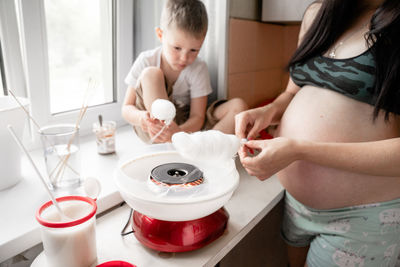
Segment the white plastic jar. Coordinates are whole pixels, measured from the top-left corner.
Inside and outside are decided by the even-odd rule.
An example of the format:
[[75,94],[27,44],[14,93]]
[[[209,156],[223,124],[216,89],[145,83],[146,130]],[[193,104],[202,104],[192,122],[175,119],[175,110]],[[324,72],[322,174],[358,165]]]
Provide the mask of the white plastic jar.
[[97,262],[96,236],[95,225],[95,217],[97,209],[96,201],[88,197],[76,196],[67,196],[56,199],[65,215],[72,219],[67,221],[62,221],[59,214],[51,201],[46,203],[40,207],[36,214],[36,218],[41,227],[41,234],[47,266],[68,267],[86,267],[91,266]]
[[27,115],[21,107],[20,104],[26,110],[28,110],[29,100],[25,98],[18,97],[16,101],[12,96],[1,96],[0,100],[0,167],[1,171],[0,190],[4,190],[18,183],[22,179],[21,168],[21,161],[23,153],[7,129],[8,124],[12,126],[19,138],[22,139],[24,130],[27,125]]

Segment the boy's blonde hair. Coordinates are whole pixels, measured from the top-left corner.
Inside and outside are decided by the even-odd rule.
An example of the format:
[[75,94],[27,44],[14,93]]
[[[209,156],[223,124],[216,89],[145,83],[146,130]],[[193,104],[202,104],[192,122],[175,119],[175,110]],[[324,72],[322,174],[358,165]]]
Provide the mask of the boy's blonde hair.
[[202,2],[198,0],[167,0],[163,9],[161,17],[161,27],[164,29],[168,29],[168,27],[173,26],[190,34],[197,38],[203,38],[206,34],[208,26],[208,20],[206,8]]

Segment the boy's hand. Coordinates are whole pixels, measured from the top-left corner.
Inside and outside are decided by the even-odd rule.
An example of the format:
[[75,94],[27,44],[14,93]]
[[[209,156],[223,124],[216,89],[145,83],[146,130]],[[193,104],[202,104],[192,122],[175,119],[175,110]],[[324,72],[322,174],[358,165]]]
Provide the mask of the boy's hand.
[[[160,143],[171,142],[172,135],[177,132],[181,131],[181,130],[177,124],[173,121],[167,126],[164,129],[154,141],[156,143]],[[149,129],[149,134],[151,138],[157,134],[161,131],[165,124],[163,121],[155,120],[149,125],[151,125]]]
[[177,132],[181,131],[180,127],[173,121],[164,129],[164,130],[159,137],[161,137],[160,140],[162,142],[171,142],[172,135],[176,133]]
[[149,126],[152,122],[155,119],[151,119],[150,114],[148,111],[143,111],[141,114],[140,120],[140,124],[141,128],[144,132],[149,132]]

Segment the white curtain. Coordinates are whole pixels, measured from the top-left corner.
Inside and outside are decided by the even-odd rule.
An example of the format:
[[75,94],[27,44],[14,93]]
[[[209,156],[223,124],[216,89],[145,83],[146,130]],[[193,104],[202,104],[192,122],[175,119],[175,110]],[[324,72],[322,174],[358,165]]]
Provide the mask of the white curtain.
[[[209,21],[208,32],[199,56],[207,62],[210,74],[213,93],[210,97],[210,101],[226,97],[227,79],[227,48],[229,8],[229,0],[202,0],[207,9]],[[134,24],[135,22],[134,43],[135,45],[134,50],[135,58],[141,52],[159,46],[160,44],[156,37],[154,29],[159,23],[162,8],[165,2],[160,0],[135,0],[135,15]]]

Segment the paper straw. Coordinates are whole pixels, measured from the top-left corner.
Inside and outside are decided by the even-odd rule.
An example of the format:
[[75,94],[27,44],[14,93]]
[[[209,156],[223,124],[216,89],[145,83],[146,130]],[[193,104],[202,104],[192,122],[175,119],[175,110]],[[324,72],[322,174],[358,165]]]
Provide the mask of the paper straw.
[[52,202],[61,216],[62,220],[67,221],[70,219],[64,214],[50,190],[47,185],[43,177],[30,156],[28,152],[24,146],[15,133],[11,125],[8,125],[7,127],[9,131],[10,132],[21,149],[26,155],[33,167],[41,181],[46,190],[50,197]]

